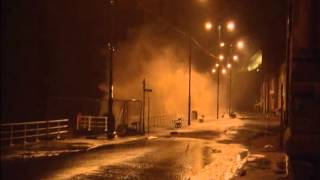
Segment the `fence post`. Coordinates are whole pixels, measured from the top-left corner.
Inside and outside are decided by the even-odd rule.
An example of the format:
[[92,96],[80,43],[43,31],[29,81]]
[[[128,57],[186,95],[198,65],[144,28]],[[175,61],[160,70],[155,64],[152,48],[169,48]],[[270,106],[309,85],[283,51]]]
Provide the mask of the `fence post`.
[[36,127],[36,142],[39,142],[39,124],[37,122]]
[[47,119],[47,140],[49,137],[49,121]]
[[56,131],[58,131],[57,135],[57,139],[60,139],[60,121],[57,122],[58,130]]
[[105,132],[107,132],[107,123],[108,117],[105,117]]
[[24,124],[24,144],[28,143],[27,142],[27,140],[25,139],[27,139],[26,135],[27,137],[27,124]]
[[13,144],[13,125],[11,125],[10,128],[10,146],[14,145]]
[[91,131],[91,117],[89,115],[88,120],[88,131]]
[[78,112],[76,119],[76,124],[77,122],[76,127],[76,129],[79,130],[79,126],[81,114],[79,113]]

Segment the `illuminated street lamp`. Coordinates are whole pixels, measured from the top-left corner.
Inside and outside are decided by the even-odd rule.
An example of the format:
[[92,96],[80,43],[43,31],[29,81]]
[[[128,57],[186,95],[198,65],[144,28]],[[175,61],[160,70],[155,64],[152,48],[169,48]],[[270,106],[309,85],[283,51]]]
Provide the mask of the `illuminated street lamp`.
[[224,57],[221,53],[219,56],[219,60],[222,61],[224,60]]
[[220,42],[220,47],[224,47],[225,45],[225,43],[224,42]]
[[229,102],[228,111],[229,117],[231,114],[231,89],[232,75],[232,68],[231,70],[232,65],[233,64],[229,63],[228,62],[227,67],[229,70]]
[[239,57],[237,55],[233,55],[232,59],[235,61],[239,61],[238,60]]
[[[212,74],[217,74],[217,116],[216,116],[218,120],[219,118],[219,91],[220,87],[219,89],[220,85],[220,66],[217,62],[215,65],[216,68],[214,68],[211,70]],[[226,70],[224,67],[221,71],[222,74],[226,74]]]
[[243,41],[239,41],[237,44],[237,46],[240,50],[241,49],[245,46],[244,45]]
[[209,31],[212,29],[212,25],[211,22],[206,22],[205,25],[204,25],[206,30]]
[[221,71],[222,74],[226,74],[226,69],[224,67]]
[[227,23],[227,30],[230,31],[234,31],[235,27],[235,25],[233,21],[231,21]]

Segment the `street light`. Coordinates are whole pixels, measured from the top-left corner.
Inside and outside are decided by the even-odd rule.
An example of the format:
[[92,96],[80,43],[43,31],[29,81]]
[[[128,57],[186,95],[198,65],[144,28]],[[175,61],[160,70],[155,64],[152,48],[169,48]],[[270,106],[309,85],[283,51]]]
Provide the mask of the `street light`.
[[241,49],[245,46],[244,45],[243,41],[239,41],[238,43],[237,41],[237,46],[240,50]]
[[232,68],[231,70],[232,65],[233,64],[229,63],[228,62],[227,67],[229,70],[229,104],[228,111],[229,117],[231,114],[231,89],[232,75]]
[[219,60],[222,61],[224,60],[224,57],[221,53],[219,56]]
[[233,21],[229,21],[227,24],[227,30],[230,31],[234,31],[235,27],[235,25]]
[[221,71],[222,74],[226,74],[226,69],[224,67]]
[[238,60],[239,57],[237,55],[233,55],[232,59],[235,61],[239,61]]
[[225,43],[224,42],[220,42],[220,47],[224,47],[225,45]]
[[[217,74],[217,116],[216,116],[218,120],[219,118],[219,95],[220,79],[220,66],[217,62],[215,65],[216,68],[214,68],[211,70],[212,74]],[[225,74],[226,73],[226,69],[224,67],[221,71],[222,74]]]
[[212,23],[210,22],[206,22],[205,25],[204,25],[206,30],[209,31],[212,29]]

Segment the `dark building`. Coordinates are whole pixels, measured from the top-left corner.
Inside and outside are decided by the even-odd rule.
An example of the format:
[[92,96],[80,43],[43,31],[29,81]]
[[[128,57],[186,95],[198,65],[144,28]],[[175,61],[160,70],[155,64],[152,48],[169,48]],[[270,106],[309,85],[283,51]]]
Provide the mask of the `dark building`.
[[319,71],[320,67],[320,10],[320,3],[316,0],[290,0],[287,5],[288,22],[287,27],[286,57],[279,61],[279,64],[265,62],[264,76],[260,89],[261,95],[262,109],[264,113],[276,113],[281,120],[282,135],[280,141],[283,143],[284,149],[288,156],[289,162],[289,175],[296,179],[318,179],[320,167],[320,132],[319,128],[320,124],[320,98],[320,75]]

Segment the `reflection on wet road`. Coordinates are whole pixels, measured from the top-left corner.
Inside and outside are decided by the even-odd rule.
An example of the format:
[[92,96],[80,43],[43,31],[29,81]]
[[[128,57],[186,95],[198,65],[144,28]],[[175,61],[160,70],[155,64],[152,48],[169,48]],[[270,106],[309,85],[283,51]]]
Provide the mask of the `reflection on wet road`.
[[73,154],[66,156],[39,160],[30,162],[16,163],[4,167],[8,179],[20,179],[24,177],[28,177],[28,179],[186,179],[194,174],[203,168],[212,161],[211,155],[213,150],[206,146],[208,140],[202,139],[186,138],[182,137],[170,137],[145,140],[119,145],[109,146],[91,151],[87,152]]

